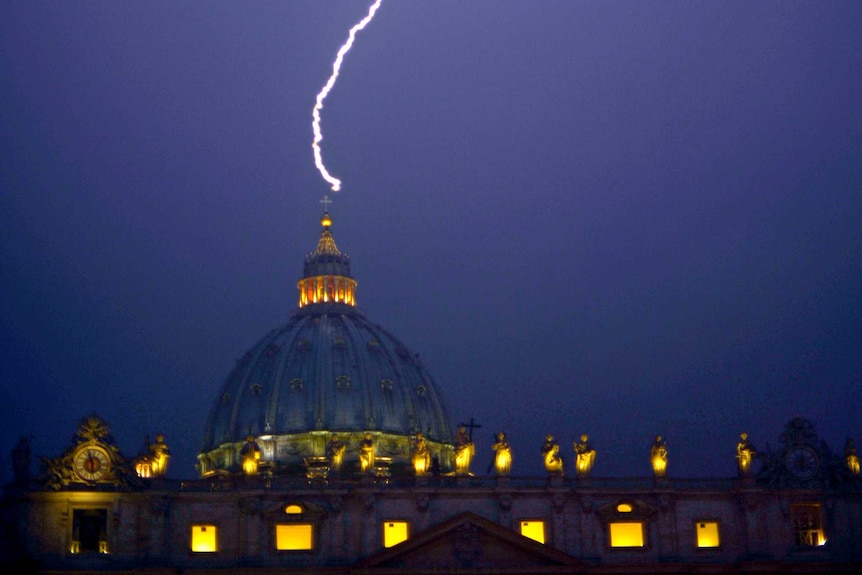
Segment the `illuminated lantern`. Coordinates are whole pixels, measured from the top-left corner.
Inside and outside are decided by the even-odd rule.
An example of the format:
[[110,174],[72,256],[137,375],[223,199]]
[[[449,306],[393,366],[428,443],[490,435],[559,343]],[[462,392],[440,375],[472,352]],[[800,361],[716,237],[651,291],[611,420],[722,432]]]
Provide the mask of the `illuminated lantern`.
[[149,456],[143,455],[136,459],[135,464],[135,470],[138,477],[145,478],[150,478],[152,475],[152,467],[151,462]]
[[133,460],[133,465],[136,475],[141,478],[148,478],[152,477],[152,461],[148,453],[149,436],[146,436],[144,440],[144,448],[140,455]]

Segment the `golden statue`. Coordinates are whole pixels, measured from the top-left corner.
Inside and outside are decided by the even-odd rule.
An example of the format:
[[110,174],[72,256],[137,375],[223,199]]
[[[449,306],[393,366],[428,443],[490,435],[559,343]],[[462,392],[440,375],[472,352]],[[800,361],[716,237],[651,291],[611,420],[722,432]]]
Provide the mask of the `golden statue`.
[[168,461],[170,456],[167,444],[165,443],[163,434],[157,434],[155,442],[149,446],[151,452],[150,463],[152,477],[163,477],[166,473]]
[[416,476],[428,474],[430,468],[430,454],[428,450],[427,444],[421,432],[417,432],[413,439],[412,452],[412,461]]
[[494,466],[497,475],[509,475],[511,470],[512,458],[510,445],[505,440],[505,433],[501,432],[496,435],[497,440],[492,447],[495,452]]
[[559,445],[554,441],[554,437],[550,434],[547,434],[542,448],[542,452],[545,468],[548,473],[562,474],[564,471],[564,466],[563,461],[559,454]]
[[359,445],[359,458],[361,471],[365,473],[374,471],[375,451],[371,433],[366,433],[363,440],[362,439]]
[[666,444],[661,435],[657,435],[654,443],[651,449],[651,461],[655,476],[655,477],[660,478],[665,476],[666,471],[668,451],[666,445]]
[[339,473],[341,470],[343,462],[343,457],[346,450],[346,444],[342,441],[338,439],[336,435],[333,435],[327,445],[327,452],[326,454],[332,471]]
[[847,467],[854,476],[860,476],[860,459],[856,452],[853,440],[848,438],[845,448],[845,460]]
[[475,452],[474,444],[467,433],[466,428],[462,426],[458,431],[455,438],[455,473],[458,475],[470,475],[469,469],[472,458]]
[[596,456],[596,452],[589,444],[587,434],[582,434],[579,442],[574,443],[574,450],[576,454],[576,471],[578,476],[585,477],[590,475]]
[[261,450],[259,446],[254,440],[253,436],[249,435],[244,446],[242,448],[240,452],[242,460],[242,466],[243,472],[247,475],[255,475],[258,473],[259,463],[261,455]]
[[740,476],[747,476],[750,471],[753,458],[756,452],[753,444],[748,439],[747,433],[744,432],[740,434],[740,440],[737,445],[738,472]]

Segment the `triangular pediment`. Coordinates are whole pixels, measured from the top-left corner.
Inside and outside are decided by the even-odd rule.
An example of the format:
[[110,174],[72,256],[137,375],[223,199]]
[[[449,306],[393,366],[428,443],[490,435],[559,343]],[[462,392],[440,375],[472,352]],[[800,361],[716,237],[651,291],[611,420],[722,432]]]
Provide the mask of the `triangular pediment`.
[[436,525],[398,545],[375,554],[358,563],[352,572],[385,572],[391,569],[416,573],[444,570],[448,573],[469,572],[473,570],[495,569],[521,573],[559,573],[562,567],[568,573],[582,564],[577,558],[523,536],[518,533],[472,513],[464,513]]

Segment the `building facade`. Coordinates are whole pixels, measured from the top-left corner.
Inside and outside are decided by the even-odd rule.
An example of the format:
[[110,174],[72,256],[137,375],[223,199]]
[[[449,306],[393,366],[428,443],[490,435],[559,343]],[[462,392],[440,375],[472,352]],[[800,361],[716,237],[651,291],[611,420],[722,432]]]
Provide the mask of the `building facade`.
[[336,248],[326,213],[318,246],[306,257],[298,307],[286,325],[269,333],[242,358],[214,399],[199,457],[200,478],[182,481],[166,479],[169,449],[161,435],[145,453],[127,459],[113,441],[107,424],[95,415],[83,419],[73,443],[58,457],[45,459],[40,477],[29,478],[25,444],[16,451],[16,481],[4,490],[5,563],[16,572],[73,573],[483,573],[801,573],[862,571],[862,482],[852,441],[837,455],[818,436],[811,422],[794,417],[780,434],[777,451],[758,454],[743,434],[738,449],[739,477],[707,480],[670,479],[664,476],[665,449],[659,436],[653,450],[654,476],[622,479],[592,477],[594,454],[583,437],[574,469],[562,469],[558,445],[549,436],[543,450],[547,474],[535,477],[509,476],[510,453],[504,436],[497,437],[495,475],[477,476],[471,473],[472,441],[464,428],[452,433],[442,394],[418,358],[356,308],[356,282],[350,275],[349,259]]

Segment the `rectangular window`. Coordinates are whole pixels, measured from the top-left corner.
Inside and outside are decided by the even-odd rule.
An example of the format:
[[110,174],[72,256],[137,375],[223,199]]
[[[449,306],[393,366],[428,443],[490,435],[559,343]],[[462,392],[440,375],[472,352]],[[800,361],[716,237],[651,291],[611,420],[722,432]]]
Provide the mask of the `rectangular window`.
[[532,539],[543,544],[545,543],[545,526],[544,521],[538,520],[525,520],[520,522],[520,532],[522,536]]
[[714,548],[719,547],[720,543],[719,532],[719,523],[714,521],[712,522],[696,522],[696,538],[698,548]]
[[408,539],[409,535],[409,523],[405,521],[385,521],[383,524],[383,543],[386,548],[392,547]]
[[613,522],[609,524],[610,540],[610,547],[636,548],[644,546],[643,524],[640,522]]
[[70,552],[75,553],[108,553],[107,536],[107,509],[77,509],[73,511],[72,542]]
[[313,524],[309,523],[293,523],[289,524],[276,524],[276,549],[280,551],[289,551],[312,550],[314,547]]
[[191,526],[190,543],[190,548],[192,552],[199,553],[212,553],[218,551],[217,534],[217,527],[214,525],[205,525],[199,524]]
[[821,546],[827,542],[822,527],[821,508],[819,504],[795,504],[791,506],[791,518],[795,541],[795,545],[799,547]]

